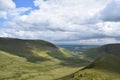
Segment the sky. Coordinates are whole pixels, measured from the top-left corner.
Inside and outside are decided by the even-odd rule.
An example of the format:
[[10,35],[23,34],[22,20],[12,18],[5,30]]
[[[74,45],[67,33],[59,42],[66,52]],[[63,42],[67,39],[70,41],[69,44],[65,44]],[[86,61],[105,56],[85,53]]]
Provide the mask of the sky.
[[0,0],[0,36],[3,37],[9,37],[25,39],[39,39],[46,40],[52,42],[56,44],[105,44],[116,43],[120,43],[120,0]]

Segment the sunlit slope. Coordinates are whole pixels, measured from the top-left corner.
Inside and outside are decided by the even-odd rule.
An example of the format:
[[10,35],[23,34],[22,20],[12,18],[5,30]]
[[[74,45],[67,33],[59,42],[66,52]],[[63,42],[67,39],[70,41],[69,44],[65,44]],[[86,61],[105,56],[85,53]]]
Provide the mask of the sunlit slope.
[[81,70],[74,74],[73,78],[67,80],[120,80],[120,44],[109,44],[111,45],[106,45],[101,47],[96,50],[96,52],[98,52],[100,54],[98,58],[93,62],[92,63]]
[[[76,56],[75,56],[67,50],[66,50],[62,48],[57,47],[53,44],[45,41],[39,40],[24,40],[18,39],[4,38],[0,38],[0,80],[52,80],[57,78],[62,77],[78,70],[82,63],[87,62],[85,61],[80,59]],[[62,73],[61,72],[65,74],[59,74],[57,73]],[[80,65],[77,63],[81,63]],[[68,72],[65,70],[69,70]]]

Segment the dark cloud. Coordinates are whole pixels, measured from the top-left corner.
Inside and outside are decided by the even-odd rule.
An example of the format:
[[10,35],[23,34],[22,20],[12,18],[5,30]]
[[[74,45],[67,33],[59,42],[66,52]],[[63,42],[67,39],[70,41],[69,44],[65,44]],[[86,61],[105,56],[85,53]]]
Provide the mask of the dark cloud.
[[116,21],[114,22],[119,21],[120,21],[120,1],[116,1],[114,0],[112,1],[107,5],[106,6],[100,14],[100,18],[104,21]]

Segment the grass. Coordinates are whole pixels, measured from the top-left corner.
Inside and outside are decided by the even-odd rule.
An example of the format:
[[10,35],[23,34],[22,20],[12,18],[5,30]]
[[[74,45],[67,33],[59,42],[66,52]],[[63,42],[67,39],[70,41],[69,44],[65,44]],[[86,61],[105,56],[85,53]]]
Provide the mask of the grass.
[[79,70],[79,67],[72,67],[64,66],[59,64],[60,61],[59,60],[57,61],[47,61],[35,63],[29,62],[25,59],[17,56],[11,55],[7,54],[9,53],[0,52],[0,58],[1,56],[0,61],[0,80],[12,80],[10,79],[16,80],[20,80],[18,79],[23,80],[46,80],[48,77],[48,80],[51,80],[61,77],[71,74],[71,73],[76,71]]
[[54,44],[45,41],[39,40],[29,40],[11,39],[0,39],[0,80],[53,80],[58,78],[63,77],[79,70],[83,63],[88,61],[82,60],[78,57],[79,56],[74,55],[67,50],[64,50],[66,49],[56,47]]
[[[93,55],[91,55],[92,53],[91,52],[97,52],[98,55],[100,56],[98,58],[96,58],[96,60],[91,63],[89,65],[78,71],[79,71],[72,75],[72,77],[69,77],[69,78],[63,78],[62,80],[120,80],[120,64],[119,63],[120,63],[120,44],[110,44],[110,45],[106,45],[96,49],[96,50],[94,49],[93,51],[90,52],[89,56],[92,56],[93,57],[95,53],[93,53]],[[88,53],[87,54],[88,54]]]
[[120,74],[116,73],[117,72],[112,72],[107,70],[99,69],[88,69],[81,71],[75,74],[73,78],[69,80],[119,80],[120,78]]

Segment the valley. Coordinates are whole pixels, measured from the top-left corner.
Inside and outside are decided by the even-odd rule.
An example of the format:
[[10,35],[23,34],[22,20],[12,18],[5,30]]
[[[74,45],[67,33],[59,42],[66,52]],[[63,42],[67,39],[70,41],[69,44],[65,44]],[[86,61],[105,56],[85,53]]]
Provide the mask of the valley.
[[[71,74],[79,70],[85,64],[83,63],[88,63],[88,61],[80,59],[80,58],[69,51],[63,48],[58,47],[53,44],[46,41],[38,40],[26,40],[7,38],[0,38],[0,80],[52,80],[60,78]],[[80,63],[82,64],[79,64]]]
[[119,80],[120,78],[120,63],[119,65],[120,61],[120,44],[107,44],[109,45],[105,45],[95,49],[96,48],[91,49],[85,53],[83,53],[87,55],[86,59],[87,58],[90,58],[94,60],[87,66],[81,69],[77,72],[75,73],[60,79],[61,80]]
[[119,80],[120,78],[120,64],[119,66],[120,60],[120,44],[110,44],[102,46],[86,45],[73,45],[75,46],[61,45],[57,46],[49,42],[41,40],[28,40],[9,38],[0,38],[0,80]]

